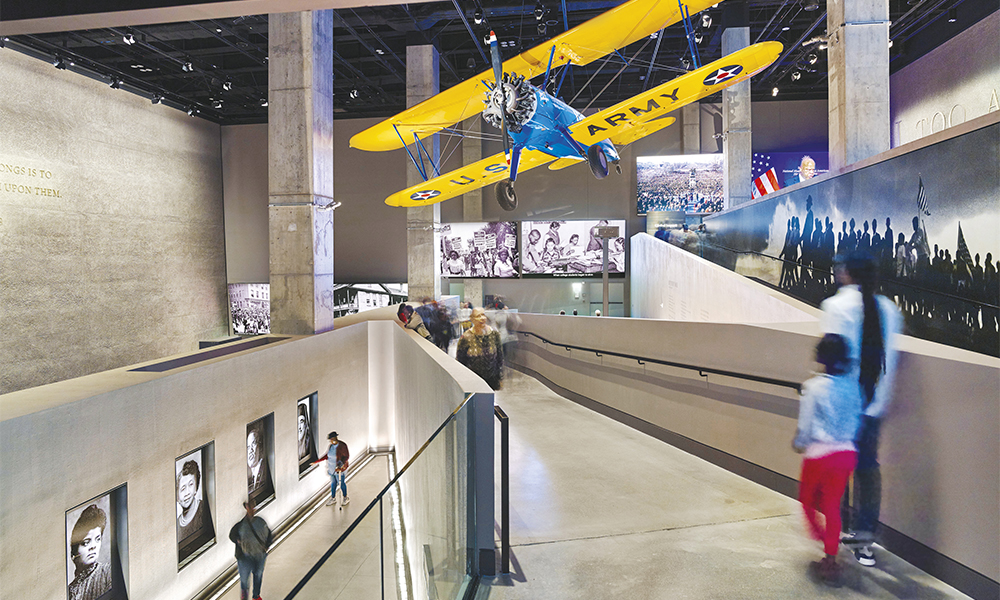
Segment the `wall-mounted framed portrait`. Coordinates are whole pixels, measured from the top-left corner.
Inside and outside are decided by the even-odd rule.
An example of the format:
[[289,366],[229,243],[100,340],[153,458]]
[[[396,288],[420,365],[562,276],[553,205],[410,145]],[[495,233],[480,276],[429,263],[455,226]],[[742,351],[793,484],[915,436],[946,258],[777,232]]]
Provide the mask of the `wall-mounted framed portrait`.
[[248,498],[254,501],[259,509],[267,502],[274,498],[275,493],[272,475],[274,462],[273,439],[274,439],[273,412],[247,425],[247,435],[246,442],[247,456]]
[[301,478],[315,467],[314,462],[318,459],[316,441],[318,434],[318,391],[308,396],[298,400],[296,412],[297,422],[297,439],[298,471]]
[[67,600],[127,600],[127,583],[125,575],[127,571],[127,487],[123,485],[66,511],[65,520],[67,547]]
[[210,499],[215,496],[208,491],[214,491],[214,442],[199,448],[175,460],[176,525],[178,556],[178,568],[184,567],[216,542]]

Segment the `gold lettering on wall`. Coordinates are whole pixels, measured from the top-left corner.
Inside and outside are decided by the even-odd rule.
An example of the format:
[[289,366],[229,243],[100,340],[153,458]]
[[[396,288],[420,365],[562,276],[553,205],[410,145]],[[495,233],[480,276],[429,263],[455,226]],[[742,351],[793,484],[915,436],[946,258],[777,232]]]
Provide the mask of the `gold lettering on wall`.
[[14,195],[27,195],[62,198],[61,189],[52,186],[55,176],[52,170],[28,166],[14,162],[0,161],[0,193]]

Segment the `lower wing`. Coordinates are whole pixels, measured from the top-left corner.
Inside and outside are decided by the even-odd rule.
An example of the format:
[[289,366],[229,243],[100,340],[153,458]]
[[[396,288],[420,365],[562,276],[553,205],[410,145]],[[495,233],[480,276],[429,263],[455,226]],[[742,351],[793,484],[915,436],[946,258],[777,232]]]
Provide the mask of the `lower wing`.
[[[415,207],[431,205],[484,187],[508,177],[509,169],[503,152],[497,154],[418,184],[391,195],[384,202],[390,206]],[[520,154],[518,169],[519,174],[529,169],[534,168],[555,160],[554,156],[535,150],[523,150]]]

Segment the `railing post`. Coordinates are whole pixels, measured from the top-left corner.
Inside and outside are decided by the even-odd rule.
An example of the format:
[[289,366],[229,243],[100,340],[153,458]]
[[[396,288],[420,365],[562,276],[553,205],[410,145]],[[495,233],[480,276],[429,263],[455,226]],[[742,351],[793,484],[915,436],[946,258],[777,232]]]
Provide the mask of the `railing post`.
[[494,406],[494,412],[501,425],[501,573],[510,573],[510,544],[509,521],[509,418],[499,406]]
[[383,502],[383,496],[379,495],[379,513],[380,517],[379,530],[379,536],[380,568],[381,596],[382,600],[385,600],[385,583],[384,544]]

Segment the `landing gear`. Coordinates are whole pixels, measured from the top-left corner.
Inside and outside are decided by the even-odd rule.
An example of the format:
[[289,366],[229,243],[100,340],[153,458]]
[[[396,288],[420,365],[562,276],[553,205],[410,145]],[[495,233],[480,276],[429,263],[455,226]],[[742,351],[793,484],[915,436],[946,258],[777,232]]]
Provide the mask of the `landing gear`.
[[594,144],[587,149],[587,157],[589,165],[594,176],[598,179],[604,179],[609,173],[609,166],[607,158],[602,147],[598,144]]
[[495,187],[495,194],[498,204],[506,211],[513,211],[517,206],[517,199],[513,183],[509,178],[497,183]]

